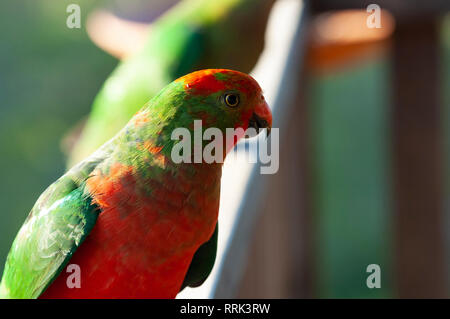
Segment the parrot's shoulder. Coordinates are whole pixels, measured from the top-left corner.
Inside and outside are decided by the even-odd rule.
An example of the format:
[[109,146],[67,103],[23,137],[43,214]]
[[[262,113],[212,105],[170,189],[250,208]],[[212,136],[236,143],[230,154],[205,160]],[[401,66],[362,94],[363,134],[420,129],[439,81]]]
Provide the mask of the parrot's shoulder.
[[85,182],[96,167],[102,163],[111,153],[113,148],[112,146],[112,142],[108,142],[97,151],[73,167],[46,189],[38,199],[30,214],[29,219],[36,211],[40,211],[49,207],[57,201],[70,194],[77,189],[81,190],[85,196],[89,196],[84,190]]

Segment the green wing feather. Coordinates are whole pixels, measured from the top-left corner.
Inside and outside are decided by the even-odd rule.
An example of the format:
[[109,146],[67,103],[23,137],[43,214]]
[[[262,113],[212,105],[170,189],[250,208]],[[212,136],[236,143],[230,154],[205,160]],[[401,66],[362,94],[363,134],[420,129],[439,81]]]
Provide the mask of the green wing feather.
[[99,212],[98,208],[92,204],[89,196],[84,190],[84,182],[90,173],[102,157],[93,156],[64,175],[48,188],[37,201],[15,239],[8,255],[0,287],[0,298],[37,298],[52,282],[64,268],[69,261],[73,254],[93,228],[97,219]]
[[218,229],[218,222],[215,229],[215,230],[210,239],[199,248],[195,254],[189,268],[184,280],[181,290],[188,286],[191,287],[197,287],[201,285],[207,278],[211,272],[215,262],[216,256],[217,247]]

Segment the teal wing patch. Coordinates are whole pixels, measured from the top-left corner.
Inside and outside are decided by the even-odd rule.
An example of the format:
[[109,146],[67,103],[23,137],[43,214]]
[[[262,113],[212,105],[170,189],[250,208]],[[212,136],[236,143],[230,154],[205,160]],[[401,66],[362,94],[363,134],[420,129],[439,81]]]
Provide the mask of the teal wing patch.
[[75,167],[50,186],[37,201],[15,239],[8,255],[0,287],[0,298],[37,298],[53,281],[67,264],[75,251],[90,232],[95,224],[99,213],[97,206],[91,203],[91,197],[84,190],[85,180],[96,164],[104,158],[97,153]]
[[213,234],[209,240],[201,246],[194,255],[180,291],[187,287],[197,287],[201,285],[207,278],[211,272],[215,262],[217,248],[218,228],[218,222],[215,229]]

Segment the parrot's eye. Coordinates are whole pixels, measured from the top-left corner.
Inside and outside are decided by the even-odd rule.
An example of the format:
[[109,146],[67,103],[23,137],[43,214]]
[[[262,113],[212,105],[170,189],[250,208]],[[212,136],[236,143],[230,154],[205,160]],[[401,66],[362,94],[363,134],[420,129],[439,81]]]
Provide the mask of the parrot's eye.
[[231,94],[227,94],[224,96],[224,100],[227,106],[231,107],[235,107],[238,106],[239,102],[240,102],[239,97],[237,94],[229,93]]

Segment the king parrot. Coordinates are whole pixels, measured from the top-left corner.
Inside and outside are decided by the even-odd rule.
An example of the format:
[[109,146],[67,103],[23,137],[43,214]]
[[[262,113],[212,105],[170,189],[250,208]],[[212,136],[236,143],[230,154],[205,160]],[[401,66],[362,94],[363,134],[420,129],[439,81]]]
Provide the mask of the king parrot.
[[[180,76],[195,70],[220,66],[224,68],[236,69],[248,72],[253,68],[264,45],[264,33],[270,9],[275,0],[223,0],[219,1],[201,0],[183,0],[155,22],[149,32],[144,46],[140,51],[121,62],[105,83],[95,99],[91,113],[77,141],[71,150],[68,159],[68,168],[89,155],[124,126],[135,112],[164,86]],[[192,264],[203,267],[191,267],[189,271],[190,286],[194,286],[195,278],[200,285],[205,272],[212,271],[214,260],[209,256],[215,256],[218,229],[216,229],[214,235],[196,254]]]
[[[40,196],[15,239],[8,255],[0,287],[0,298],[174,298],[184,286],[200,282],[208,276],[209,270],[202,273],[202,265],[191,262],[198,249],[214,235],[218,214],[222,161],[211,162],[203,160],[195,162],[187,160],[180,163],[173,160],[172,150],[185,140],[173,139],[172,133],[178,128],[183,128],[190,133],[187,138],[194,142],[196,120],[202,120],[201,131],[214,127],[224,134],[214,140],[227,155],[229,136],[225,135],[227,128],[257,129],[271,128],[272,116],[258,83],[251,77],[241,72],[223,69],[209,69],[191,73],[176,80],[164,88],[130,119],[125,127],[90,156],[72,168],[55,182]],[[68,288],[66,276],[70,265],[77,265],[80,270],[80,288]],[[232,136],[232,145],[245,134]],[[212,141],[202,141],[203,147]],[[193,266],[201,269],[191,271]],[[196,278],[188,278],[194,273]]]
[[166,85],[181,76],[199,69],[220,68],[234,69],[249,73],[256,63],[264,45],[264,33],[270,9],[275,0],[183,0],[168,11],[153,24],[144,45],[140,51],[122,61],[105,82],[95,99],[90,114],[78,140],[71,149],[68,160],[68,167],[71,167],[89,155],[118,132],[130,119],[135,112]]

